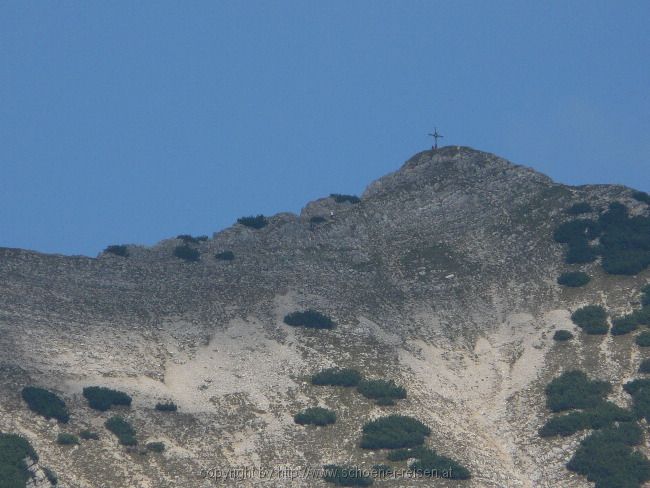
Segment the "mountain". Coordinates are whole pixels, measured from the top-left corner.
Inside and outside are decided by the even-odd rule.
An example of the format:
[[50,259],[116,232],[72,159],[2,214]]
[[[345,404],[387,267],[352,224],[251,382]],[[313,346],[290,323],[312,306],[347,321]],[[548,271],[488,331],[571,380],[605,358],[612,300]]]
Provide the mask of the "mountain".
[[[425,444],[469,469],[470,480],[436,480],[436,486],[498,487],[593,486],[585,477],[565,468],[588,430],[564,437],[540,437],[538,430],[554,415],[546,406],[545,386],[563,372],[577,368],[614,386],[607,399],[627,409],[633,401],[621,386],[637,374],[644,353],[632,335],[588,335],[573,324],[570,313],[585,305],[602,305],[611,319],[636,310],[650,271],[614,275],[605,271],[607,256],[582,264],[565,264],[566,245],[553,240],[558,225],[580,218],[605,221],[619,201],[643,226],[649,206],[633,189],[611,185],[565,186],[531,169],[470,148],[451,146],[416,154],[398,170],[371,183],[359,199],[339,194],[308,203],[298,215],[284,213],[266,218],[245,220],[208,238],[176,237],[151,246],[116,246],[94,258],[42,254],[18,249],[0,249],[0,432],[23,435],[38,454],[33,486],[49,486],[42,468],[52,469],[64,487],[201,487],[230,485],[240,476],[240,486],[331,486],[314,473],[326,463],[370,468],[379,463],[405,469],[405,462],[387,462],[386,450],[360,448],[364,422],[397,413],[418,419],[432,429]],[[352,388],[311,385],[311,375],[329,367],[357,369],[366,379],[392,380],[406,389],[407,397],[382,406]],[[20,393],[26,385],[44,388],[64,399],[71,418],[66,424],[31,412]],[[90,408],[81,390],[92,385],[127,392],[133,404],[102,411]],[[323,427],[296,425],[294,414],[316,405],[336,411],[336,423]],[[315,309],[335,322],[335,328],[295,327],[284,323],[286,314]],[[114,415],[121,415],[133,426],[139,446],[122,446],[103,424]],[[583,287],[559,286],[556,278],[565,271],[585,271],[592,279]],[[77,433],[87,428],[100,436],[70,447],[56,443],[58,433]],[[376,483],[386,487],[427,486],[423,479],[387,479]],[[257,473],[227,469],[276,468],[274,480]],[[564,343],[553,340],[554,330],[570,330],[576,337]],[[589,249],[605,249],[611,233],[592,239]],[[163,413],[153,407],[158,403],[174,402],[179,411]],[[146,443],[164,442],[164,453],[147,452]],[[566,210],[587,205],[578,218]]]

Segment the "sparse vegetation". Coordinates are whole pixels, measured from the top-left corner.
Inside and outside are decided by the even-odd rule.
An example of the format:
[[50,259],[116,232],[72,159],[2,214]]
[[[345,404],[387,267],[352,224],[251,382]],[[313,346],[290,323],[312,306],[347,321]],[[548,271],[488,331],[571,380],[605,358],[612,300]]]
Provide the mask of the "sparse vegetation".
[[84,440],[98,440],[99,438],[99,434],[95,432],[88,430],[83,430],[79,432],[79,437]]
[[563,286],[572,287],[580,287],[584,286],[589,283],[591,279],[590,276],[583,272],[565,272],[560,275],[557,280],[557,283]]
[[330,197],[334,199],[336,203],[343,203],[348,202],[352,204],[360,203],[361,199],[357,196],[353,195],[340,194],[336,194],[332,193],[334,194],[330,194]]
[[105,427],[110,431],[117,436],[120,444],[127,446],[132,446],[138,444],[135,435],[135,431],[129,422],[120,416],[113,416],[105,422]]
[[260,214],[261,215],[253,216],[242,217],[237,220],[237,223],[255,229],[260,229],[268,225],[268,221],[266,217]]
[[295,423],[302,425],[309,425],[324,426],[332,424],[336,422],[336,413],[331,410],[319,407],[311,407],[295,415],[294,418]]
[[65,403],[58,395],[43,388],[29,386],[22,389],[22,397],[30,409],[48,419],[52,417],[62,423],[67,423],[70,417]]
[[397,385],[393,380],[364,380],[359,382],[358,390],[364,397],[372,399],[403,399],[407,397],[405,388]]
[[122,257],[128,257],[129,255],[128,247],[125,245],[109,245],[104,249],[104,253],[114,254],[114,255]]
[[573,338],[573,334],[569,331],[567,330],[556,330],[553,336],[553,339],[560,342],[567,341]]
[[78,445],[79,443],[79,439],[76,435],[68,433],[59,433],[57,437],[57,443],[61,445]]
[[609,328],[607,321],[607,314],[603,307],[595,305],[589,305],[576,310],[571,317],[572,321],[579,327],[588,334],[595,335],[599,335],[606,334]]
[[312,385],[325,386],[337,386],[352,387],[358,385],[362,378],[361,373],[355,369],[345,368],[329,368],[320,371],[312,376],[311,381]]
[[558,412],[573,409],[582,409],[593,408],[599,405],[603,401],[605,396],[611,391],[611,384],[607,382],[589,379],[584,372],[577,370],[572,370],[564,373],[550,382],[547,386],[545,392],[547,396],[547,405],[550,410],[554,412]]
[[432,431],[428,427],[418,420],[411,417],[399,415],[391,415],[368,422],[364,426],[360,447],[366,449],[394,449],[421,446],[424,443],[425,437],[429,436]]
[[158,453],[162,453],[165,449],[165,444],[162,442],[151,442],[146,444],[146,446],[147,450]]
[[215,258],[218,260],[225,261],[231,261],[235,259],[235,256],[233,252],[229,250],[226,250],[215,254]]
[[177,410],[177,406],[175,403],[171,402],[160,402],[156,404],[155,409],[159,411],[172,412],[176,412]]
[[566,213],[570,215],[576,215],[593,212],[593,209],[589,203],[584,201],[580,202],[574,204],[566,210]]
[[173,255],[178,258],[188,262],[196,262],[200,260],[200,252],[196,249],[195,249],[185,244],[181,245],[175,247],[173,251]]
[[3,488],[24,488],[31,474],[24,459],[29,458],[34,461],[38,461],[38,456],[29,442],[23,437],[15,434],[3,433],[0,432],[0,486]]
[[371,486],[373,483],[373,479],[366,474],[360,469],[356,467],[333,465],[326,465],[323,470],[324,474],[323,479],[327,482],[340,486]]
[[642,332],[636,336],[635,341],[636,344],[641,347],[650,347],[650,331],[644,331]]
[[296,311],[289,314],[284,317],[284,321],[287,325],[294,326],[300,326],[309,328],[326,329],[331,329],[335,327],[335,324],[330,317],[320,312],[310,309],[303,311]]
[[130,406],[132,401],[130,396],[123,392],[104,387],[94,386],[83,388],[83,395],[87,400],[90,407],[97,410],[105,411],[111,408],[111,406]]

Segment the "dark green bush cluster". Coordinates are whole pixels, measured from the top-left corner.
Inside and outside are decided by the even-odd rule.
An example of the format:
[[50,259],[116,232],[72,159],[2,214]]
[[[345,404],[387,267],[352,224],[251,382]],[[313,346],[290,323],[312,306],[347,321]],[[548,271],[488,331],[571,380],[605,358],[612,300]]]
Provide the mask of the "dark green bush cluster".
[[320,371],[311,377],[311,382],[313,385],[324,386],[341,386],[348,387],[357,386],[361,380],[362,376],[360,372],[354,369],[348,368],[329,368]]
[[583,409],[594,408],[603,402],[605,396],[610,392],[612,388],[610,383],[604,381],[590,380],[583,371],[573,370],[564,373],[550,382],[547,386],[545,391],[547,398],[547,405],[550,410],[554,412],[558,412],[573,409]]
[[311,407],[295,415],[294,418],[295,423],[302,425],[309,425],[324,426],[332,424],[336,422],[336,413],[331,410],[319,407]]
[[650,359],[646,359],[642,361],[639,367],[639,372],[642,373],[650,373]]
[[573,334],[570,331],[566,330],[556,330],[554,334],[553,339],[560,342],[567,341],[573,338]]
[[641,347],[650,347],[650,331],[644,331],[642,332],[636,336],[635,341],[636,344]]
[[638,201],[650,204],[650,194],[647,193],[642,191],[637,191],[632,194],[632,197]]
[[113,416],[105,422],[105,427],[118,437],[119,443],[126,446],[132,446],[137,444],[137,441],[135,437],[135,431],[129,422],[122,417],[118,416]]
[[392,380],[383,380],[363,380],[359,382],[358,390],[363,396],[367,398],[380,400],[381,399],[405,399],[407,395],[404,387],[399,386]]
[[81,439],[86,440],[98,440],[99,438],[99,434],[95,432],[85,429],[87,430],[84,430],[80,431],[79,436]]
[[317,224],[324,223],[326,220],[326,218],[322,216],[312,216],[309,221],[312,224]]
[[287,325],[294,326],[301,326],[309,328],[326,329],[331,329],[335,327],[335,324],[330,317],[320,312],[310,309],[303,311],[296,311],[289,314],[284,317],[284,321]]
[[171,402],[160,402],[156,404],[155,409],[159,411],[165,411],[176,412],[177,410],[177,406],[175,403]]
[[625,384],[623,387],[626,392],[632,396],[633,400],[633,409],[638,418],[646,418],[646,420],[650,420],[650,379],[635,379]]
[[584,286],[589,283],[591,279],[589,275],[583,272],[565,272],[560,275],[557,280],[557,283],[563,286],[572,287],[580,287]]
[[173,255],[178,258],[188,262],[196,262],[200,260],[200,252],[196,249],[185,244],[181,245],[175,247],[173,251]]
[[539,433],[541,437],[559,436],[568,436],[582,430],[591,429],[600,429],[613,424],[615,422],[629,422],[635,419],[633,414],[628,410],[622,408],[610,402],[603,402],[593,408],[578,412],[574,412],[552,418],[540,429]]
[[226,250],[215,254],[215,258],[218,260],[225,261],[231,261],[235,259],[235,256],[233,252],[229,250]]
[[57,443],[61,445],[78,445],[79,443],[79,439],[76,435],[68,433],[59,433],[57,437]]
[[327,482],[329,482],[339,486],[371,486],[373,483],[373,479],[365,473],[360,468],[347,466],[331,465],[325,465],[323,472],[323,479]]
[[83,388],[83,395],[88,401],[89,406],[94,409],[102,411],[106,411],[113,406],[130,406],[132,400],[130,396],[123,392],[104,387],[94,386]]
[[268,221],[266,217],[262,214],[255,216],[250,216],[242,217],[237,220],[237,223],[255,229],[260,229],[268,225]]
[[128,257],[129,255],[128,249],[126,245],[109,245],[109,246],[105,248],[104,253],[108,253],[116,255],[122,257]]
[[0,433],[0,485],[3,488],[24,488],[31,475],[25,462],[25,458],[30,458],[35,461],[38,461],[38,456],[29,442],[24,438],[16,434]]
[[48,419],[54,418],[63,423],[67,423],[70,417],[65,403],[61,398],[54,393],[42,388],[29,386],[22,389],[22,397],[30,409]]
[[612,320],[611,334],[615,336],[627,334],[634,331],[638,328],[638,323],[636,319],[633,315],[627,315],[627,316],[616,318]]
[[641,454],[634,451],[632,446],[637,445],[642,441],[642,432],[633,422],[614,426],[593,433],[582,441],[579,448],[567,465],[568,469],[584,476],[590,481],[596,482],[596,488],[621,487],[629,488],[640,487],[645,481],[650,480],[650,462]]
[[204,242],[208,240],[208,236],[207,235],[197,236],[195,237],[191,235],[187,234],[177,235],[177,239],[181,240],[186,244],[197,244],[201,242]]
[[147,451],[148,450],[154,452],[159,453],[163,452],[165,450],[165,446],[163,442],[151,442],[146,444]]
[[[629,217],[627,207],[618,202],[610,203],[608,210],[600,215],[597,222],[592,220],[584,219],[578,219],[561,224],[555,231],[554,237],[557,242],[566,243],[568,247],[566,258],[566,263],[584,263],[594,261],[598,255],[602,255],[602,267],[607,273],[621,275],[635,275],[647,268],[650,263],[650,217],[638,216]],[[592,246],[589,242],[599,237],[600,241],[599,246]]]
[[416,456],[413,456],[417,459],[408,467],[418,475],[436,478],[453,479],[469,479],[471,476],[470,471],[453,459],[440,455],[431,449],[423,448],[419,448]]
[[352,204],[355,204],[360,202],[361,201],[359,197],[354,195],[338,194],[333,194],[335,193],[331,194],[330,193],[330,197],[334,199],[336,203],[343,203],[348,202]]
[[572,205],[571,207],[567,208],[566,213],[570,215],[576,215],[593,212],[593,209],[589,203],[582,201],[584,202],[579,202]]
[[428,427],[418,420],[411,417],[399,415],[391,415],[368,422],[364,426],[360,447],[366,449],[380,449],[384,448],[393,449],[421,446],[424,443],[425,437],[429,436],[432,431]]
[[584,331],[588,334],[595,335],[599,335],[606,334],[609,328],[607,321],[607,314],[603,307],[595,305],[589,305],[576,310],[571,317],[572,321]]

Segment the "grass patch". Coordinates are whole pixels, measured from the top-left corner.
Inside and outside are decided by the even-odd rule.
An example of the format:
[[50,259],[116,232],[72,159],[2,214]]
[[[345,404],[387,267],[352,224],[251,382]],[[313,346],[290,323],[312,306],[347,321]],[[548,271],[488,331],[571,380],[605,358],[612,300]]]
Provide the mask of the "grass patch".
[[570,287],[580,287],[584,286],[589,283],[591,279],[589,275],[583,272],[565,272],[560,275],[557,280],[557,283],[563,286]]
[[260,229],[268,225],[268,220],[264,215],[260,214],[256,216],[250,216],[242,217],[237,220],[237,223],[250,228],[256,229]]
[[336,423],[336,413],[331,410],[319,407],[311,407],[295,415],[294,418],[295,423],[302,425],[309,425],[324,426]]
[[116,435],[121,445],[129,446],[133,446],[137,444],[137,441],[135,437],[135,431],[129,422],[120,416],[113,416],[105,422],[105,427],[114,434]]
[[554,412],[558,412],[573,409],[582,409],[593,408],[599,405],[612,388],[610,383],[604,381],[590,380],[583,371],[573,370],[564,373],[550,382],[547,386],[545,391],[547,398],[547,405],[550,410]]
[[350,387],[357,386],[363,377],[360,372],[354,369],[348,368],[329,368],[320,371],[311,377],[311,384],[319,386],[339,386]]
[[424,443],[425,437],[429,436],[431,432],[430,428],[415,418],[399,415],[390,415],[366,423],[363,427],[363,432],[360,447],[366,449],[394,449],[421,446]]
[[309,328],[324,329],[331,329],[335,327],[335,324],[330,317],[320,312],[310,309],[303,311],[296,311],[286,315],[284,318],[284,322],[288,325],[293,326],[300,326]]
[[566,330],[556,330],[553,336],[553,340],[560,342],[568,341],[574,337],[572,333],[570,331]]
[[43,416],[48,419],[53,418],[62,423],[67,423],[70,417],[65,402],[58,395],[43,388],[28,386],[23,389],[21,394],[23,399],[31,410]]
[[15,434],[3,433],[0,432],[0,481],[2,488],[24,488],[30,477],[30,473],[24,459],[29,458],[34,461],[38,461],[38,456],[29,442],[23,437]]
[[105,411],[111,408],[111,406],[130,406],[132,401],[131,397],[124,392],[104,387],[94,386],[83,388],[83,395],[87,400],[90,407],[97,410]]
[[607,314],[603,307],[595,305],[589,305],[576,310],[571,316],[572,321],[585,332],[592,335],[602,335],[607,333],[609,328],[607,321]]

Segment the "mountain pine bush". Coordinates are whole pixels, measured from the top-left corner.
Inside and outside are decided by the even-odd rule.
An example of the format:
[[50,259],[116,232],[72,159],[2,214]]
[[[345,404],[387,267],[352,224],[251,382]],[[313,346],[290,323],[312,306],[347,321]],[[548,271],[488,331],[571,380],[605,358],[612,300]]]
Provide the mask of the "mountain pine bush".
[[83,395],[87,400],[90,407],[97,410],[105,411],[111,408],[111,406],[130,406],[132,401],[130,396],[123,392],[104,387],[94,386],[83,388]]
[[48,419],[52,417],[62,423],[67,423],[70,417],[65,403],[58,395],[43,388],[29,386],[22,389],[22,397],[30,409]]

